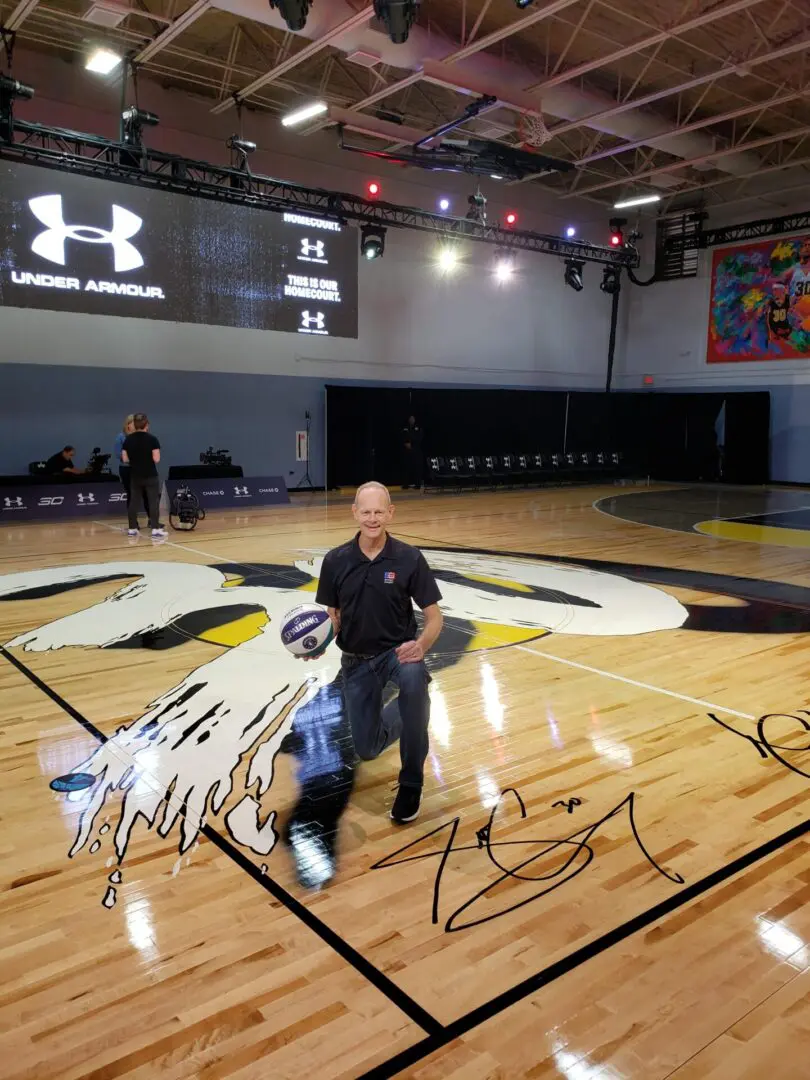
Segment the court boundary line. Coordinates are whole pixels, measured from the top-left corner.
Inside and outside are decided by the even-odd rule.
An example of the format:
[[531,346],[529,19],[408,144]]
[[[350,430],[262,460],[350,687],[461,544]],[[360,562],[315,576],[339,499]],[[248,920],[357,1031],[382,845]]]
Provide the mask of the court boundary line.
[[[329,926],[269,875],[264,873],[227,838],[207,823],[200,822],[200,832],[227,857],[284,906],[287,911],[318,936],[324,944],[335,952],[390,1002],[431,1037],[439,1037],[445,1026]],[[7,649],[0,644],[0,655],[68,715],[75,720],[100,744],[108,743],[109,737]],[[185,818],[185,807],[179,811]]]

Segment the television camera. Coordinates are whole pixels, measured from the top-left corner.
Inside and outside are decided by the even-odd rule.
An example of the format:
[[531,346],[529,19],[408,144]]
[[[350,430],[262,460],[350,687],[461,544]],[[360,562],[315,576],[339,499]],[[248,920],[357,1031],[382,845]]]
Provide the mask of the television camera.
[[176,531],[190,531],[194,529],[199,521],[205,519],[205,511],[201,506],[197,497],[187,486],[179,486],[176,491],[171,501],[169,518],[171,527]]
[[214,450],[213,446],[209,446],[209,448],[200,454],[200,464],[218,466],[232,466],[232,461],[229,450],[224,449]]
[[101,454],[101,447],[94,447],[88,460],[86,471],[89,474],[110,473],[109,462],[111,454]]

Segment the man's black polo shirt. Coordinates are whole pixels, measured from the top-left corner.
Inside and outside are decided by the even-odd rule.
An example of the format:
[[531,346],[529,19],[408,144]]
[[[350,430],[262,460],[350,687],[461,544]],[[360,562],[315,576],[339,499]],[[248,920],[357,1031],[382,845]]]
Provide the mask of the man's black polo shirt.
[[358,533],[353,540],[328,552],[323,561],[316,597],[318,603],[340,610],[341,627],[337,640],[338,646],[345,652],[361,655],[375,655],[417,637],[417,630],[412,599],[423,609],[440,601],[441,594],[431,571],[422,553],[417,549],[388,535],[382,551],[372,562],[360,550]]

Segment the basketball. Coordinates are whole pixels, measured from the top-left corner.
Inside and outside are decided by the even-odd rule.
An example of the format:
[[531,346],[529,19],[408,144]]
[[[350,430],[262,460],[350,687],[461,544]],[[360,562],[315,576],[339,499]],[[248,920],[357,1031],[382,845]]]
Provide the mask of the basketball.
[[295,656],[304,657],[318,653],[328,645],[333,636],[332,622],[326,610],[317,604],[303,604],[286,613],[281,626],[281,640],[287,650]]

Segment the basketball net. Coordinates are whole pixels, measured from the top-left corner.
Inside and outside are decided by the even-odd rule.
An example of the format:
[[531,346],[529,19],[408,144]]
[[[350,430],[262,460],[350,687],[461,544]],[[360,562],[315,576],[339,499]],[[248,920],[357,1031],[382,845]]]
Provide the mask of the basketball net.
[[517,128],[521,149],[532,152],[542,146],[553,137],[546,126],[542,116],[528,113],[521,113],[518,117]]

